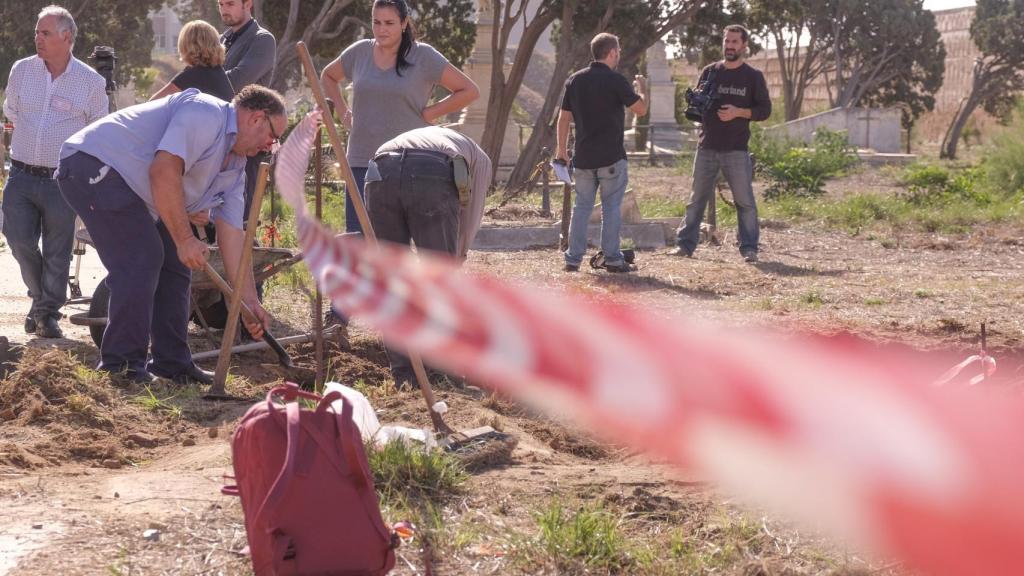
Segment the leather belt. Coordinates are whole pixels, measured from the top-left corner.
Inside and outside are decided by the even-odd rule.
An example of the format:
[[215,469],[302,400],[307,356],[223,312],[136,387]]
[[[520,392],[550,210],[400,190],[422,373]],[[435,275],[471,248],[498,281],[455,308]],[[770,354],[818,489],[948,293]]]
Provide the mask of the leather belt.
[[424,156],[439,159],[446,162],[451,161],[451,157],[447,154],[443,152],[424,149],[407,148],[403,149],[385,152],[378,154],[375,159],[383,157],[394,157],[403,158],[407,156]]
[[46,178],[53,178],[55,168],[29,165],[17,160],[11,159],[11,165],[26,173],[37,177]]

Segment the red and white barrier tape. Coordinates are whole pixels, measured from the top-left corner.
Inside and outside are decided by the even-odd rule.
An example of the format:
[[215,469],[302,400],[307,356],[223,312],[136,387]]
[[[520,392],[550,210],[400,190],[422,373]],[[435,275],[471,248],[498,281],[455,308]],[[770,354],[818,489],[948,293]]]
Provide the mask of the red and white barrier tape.
[[982,353],[970,356],[960,363],[952,367],[940,376],[934,383],[935,386],[942,386],[947,384],[955,378],[965,369],[976,362],[981,364],[982,373],[971,378],[968,382],[969,385],[976,385],[995,374],[997,368],[995,359],[983,352]]
[[418,350],[428,362],[562,414],[567,414],[607,437],[662,456],[708,475],[734,492],[821,527],[876,554],[893,555],[933,574],[1010,574],[1024,572],[1024,425],[1024,406],[1018,398],[992,398],[971,389],[929,387],[935,376],[908,355],[874,351],[858,340],[783,336],[759,330],[727,330],[656,318],[639,309],[608,301],[596,301],[514,285],[486,276],[461,273],[453,261],[414,256],[406,249],[389,246],[371,249],[359,240],[338,238],[307,216],[302,185],[316,122],[308,117],[291,135],[277,159],[277,188],[297,212],[300,242],[308,265],[336,308],[377,328],[389,344]]

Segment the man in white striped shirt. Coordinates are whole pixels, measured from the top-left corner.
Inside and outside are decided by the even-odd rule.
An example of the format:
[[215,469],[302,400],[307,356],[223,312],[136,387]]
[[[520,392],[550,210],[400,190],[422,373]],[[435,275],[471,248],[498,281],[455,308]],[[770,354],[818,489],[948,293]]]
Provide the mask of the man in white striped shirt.
[[65,8],[49,6],[40,11],[35,29],[36,55],[17,61],[11,69],[3,109],[6,116],[15,125],[10,152],[12,168],[3,195],[3,232],[18,264],[33,304],[25,320],[25,331],[46,338],[59,338],[63,336],[58,323],[61,307],[65,304],[74,236],[75,213],[66,203],[53,176],[61,146],[66,139],[109,112],[104,78],[71,54],[77,30],[73,17]]

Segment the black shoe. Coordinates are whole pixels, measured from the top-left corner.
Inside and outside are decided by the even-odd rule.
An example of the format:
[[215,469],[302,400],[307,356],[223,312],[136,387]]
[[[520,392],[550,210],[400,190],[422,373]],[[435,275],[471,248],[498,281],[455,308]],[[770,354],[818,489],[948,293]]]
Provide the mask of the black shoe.
[[183,371],[173,376],[167,376],[153,372],[156,376],[170,379],[180,385],[189,385],[196,384],[213,385],[214,373],[200,368],[193,363]]
[[149,372],[144,370],[129,370],[123,373],[125,378],[130,382],[136,384],[150,384],[157,380],[155,376]]
[[134,384],[139,384],[148,385],[155,381],[156,377],[145,370],[127,370],[121,369],[116,371],[108,368],[99,368],[100,371],[108,373],[117,382],[128,382]]
[[747,263],[758,263],[758,253],[755,251],[749,251],[742,254],[743,259]]
[[680,246],[679,246],[669,251],[667,254],[671,256],[675,256],[688,258],[692,258],[692,252]]
[[565,272],[578,272],[580,267],[577,265],[569,264],[565,264],[564,269]]
[[605,268],[608,272],[613,273],[624,273],[633,272],[637,270],[637,268],[630,264],[623,262],[622,264],[614,265],[606,265]]
[[24,330],[26,334],[34,334],[36,331],[37,324],[35,319],[30,316],[26,316],[24,323]]
[[[40,337],[52,339],[63,338],[63,334],[56,319],[47,315],[47,317],[34,321],[35,327],[35,334]],[[28,323],[26,321],[26,329]]]

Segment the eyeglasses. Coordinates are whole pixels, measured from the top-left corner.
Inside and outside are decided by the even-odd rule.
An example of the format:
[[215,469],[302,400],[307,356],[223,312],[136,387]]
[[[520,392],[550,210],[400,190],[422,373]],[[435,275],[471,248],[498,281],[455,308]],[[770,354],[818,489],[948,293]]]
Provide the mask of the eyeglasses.
[[270,132],[273,138],[272,152],[276,152],[281,145],[281,135],[277,133],[268,115],[263,117],[267,122]]

